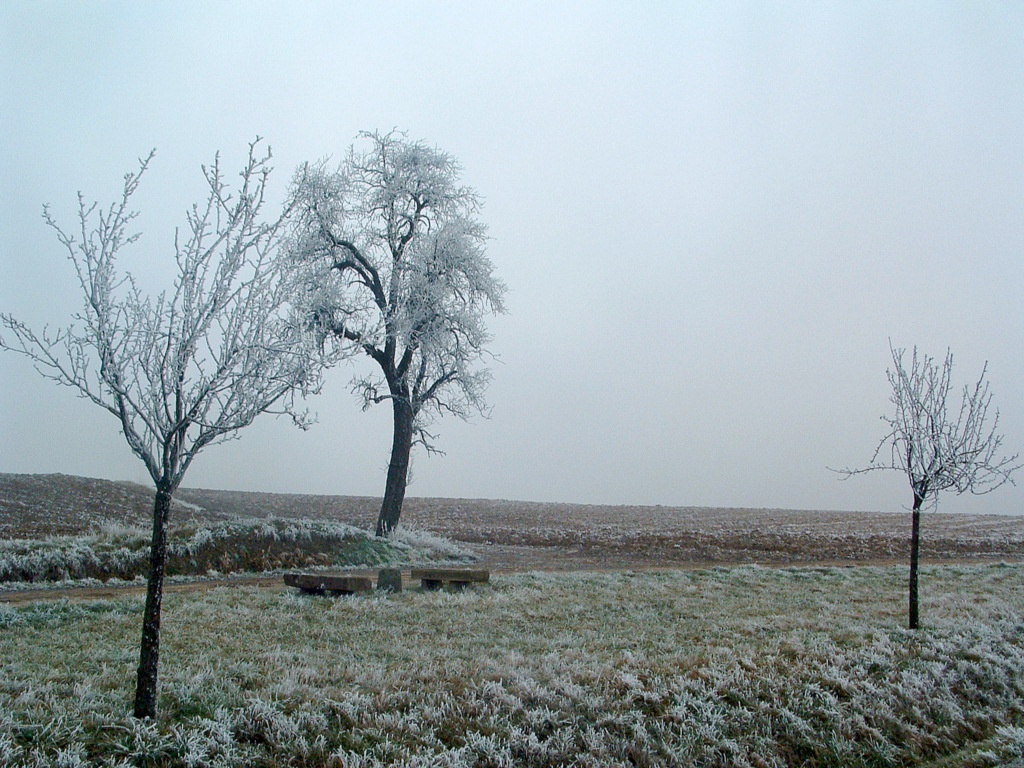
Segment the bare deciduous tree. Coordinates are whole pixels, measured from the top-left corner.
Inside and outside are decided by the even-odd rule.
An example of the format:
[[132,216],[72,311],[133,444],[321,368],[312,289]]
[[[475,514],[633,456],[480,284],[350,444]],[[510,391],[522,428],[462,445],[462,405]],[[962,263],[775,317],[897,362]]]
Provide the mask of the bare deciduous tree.
[[257,153],[259,138],[249,146],[248,162],[233,193],[224,181],[218,160],[203,170],[209,192],[204,205],[194,205],[188,213],[185,232],[175,234],[174,251],[178,271],[173,289],[153,297],[143,295],[130,273],[119,274],[116,262],[119,253],[141,236],[127,231],[136,214],[129,203],[154,154],[141,161],[139,171],[126,175],[121,199],[104,211],[79,199],[78,235],[68,234],[44,208],[44,217],[68,253],[84,295],[84,306],[71,325],[61,331],[37,333],[8,314],[0,315],[0,326],[10,333],[0,346],[27,356],[43,376],[70,387],[116,417],[129,447],[144,463],[155,485],[151,556],[134,707],[135,717],[155,717],[156,707],[162,591],[166,553],[166,530],[173,496],[194,458],[207,446],[233,438],[261,412],[288,412],[301,424],[305,417],[294,410],[296,392],[315,392],[320,382],[320,352],[289,314],[289,291],[276,262],[284,216],[267,222],[262,214],[271,153]]
[[427,430],[433,417],[447,412],[463,418],[487,408],[483,397],[490,373],[479,366],[490,338],[483,321],[488,314],[504,311],[505,285],[493,275],[493,266],[485,254],[486,229],[477,218],[481,200],[474,190],[459,184],[460,166],[450,155],[397,133],[359,135],[370,144],[364,152],[352,148],[346,160],[334,171],[323,162],[300,167],[293,184],[296,221],[292,246],[293,257],[307,277],[300,301],[321,337],[357,349],[372,359],[379,373],[357,379],[353,386],[366,407],[389,399],[393,412],[393,440],[385,491],[376,528],[377,536],[387,535],[399,521],[407,484],[412,448],[418,443],[433,451],[432,436]]
[[997,433],[999,415],[997,410],[990,414],[991,396],[986,380],[987,362],[974,386],[964,388],[958,411],[951,410],[953,356],[949,350],[941,364],[913,349],[909,362],[905,360],[905,349],[893,349],[890,343],[893,367],[886,372],[892,389],[891,401],[895,411],[892,416],[882,416],[890,430],[876,448],[868,468],[840,470],[846,476],[877,470],[898,470],[906,475],[913,493],[911,551],[909,585],[909,628],[919,627],[918,574],[921,510],[929,506],[937,506],[939,494],[945,491],[980,494],[987,493],[1012,480],[1012,475],[1020,466],[1017,455],[1001,456],[1002,436]]

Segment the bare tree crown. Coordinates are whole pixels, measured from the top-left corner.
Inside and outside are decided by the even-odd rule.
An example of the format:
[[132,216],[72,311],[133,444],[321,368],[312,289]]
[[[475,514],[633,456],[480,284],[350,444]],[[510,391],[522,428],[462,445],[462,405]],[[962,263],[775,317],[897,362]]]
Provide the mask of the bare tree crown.
[[301,166],[292,184],[295,213],[291,252],[306,279],[300,300],[321,335],[356,346],[377,363],[378,373],[356,379],[354,386],[366,406],[386,400],[403,400],[413,412],[418,439],[430,448],[426,429],[433,415],[448,412],[463,417],[485,410],[484,392],[490,377],[487,370],[478,366],[490,337],[484,322],[486,315],[504,311],[505,285],[493,275],[493,267],[485,253],[486,227],[476,218],[482,201],[474,190],[459,183],[461,167],[450,155],[394,132],[360,134],[365,150],[352,149],[337,169],[329,168],[326,161]]
[[913,348],[908,361],[906,350],[890,346],[893,366],[886,371],[892,390],[890,400],[894,408],[893,415],[882,417],[890,429],[875,450],[869,466],[859,470],[842,470],[849,475],[881,469],[902,471],[907,477],[915,495],[915,503],[926,502],[936,503],[941,491],[987,493],[1008,482],[1013,483],[1012,475],[1020,467],[1019,454],[1002,455],[1003,436],[998,433],[999,412],[991,407],[992,396],[986,379],[987,362],[974,386],[965,386],[958,406],[951,401],[953,357],[949,350],[941,363]]
[[73,266],[84,297],[83,308],[65,329],[37,333],[9,314],[0,315],[0,326],[10,333],[0,346],[28,356],[43,376],[70,387],[117,417],[130,448],[144,463],[157,486],[176,488],[192,460],[204,446],[233,438],[259,414],[268,411],[290,411],[301,421],[304,415],[294,411],[293,394],[318,388],[321,360],[290,313],[288,284],[281,274],[276,256],[286,214],[265,221],[263,213],[271,152],[259,152],[259,140],[252,143],[236,189],[228,188],[217,157],[203,172],[208,191],[205,202],[189,209],[184,230],[175,233],[173,253],[178,269],[173,288],[154,297],[143,295],[131,275],[119,273],[117,259],[123,249],[140,238],[128,228],[137,214],[129,205],[155,153],[140,161],[139,170],[125,176],[121,199],[104,210],[79,198],[78,234],[68,233],[44,210],[45,221],[54,229]]

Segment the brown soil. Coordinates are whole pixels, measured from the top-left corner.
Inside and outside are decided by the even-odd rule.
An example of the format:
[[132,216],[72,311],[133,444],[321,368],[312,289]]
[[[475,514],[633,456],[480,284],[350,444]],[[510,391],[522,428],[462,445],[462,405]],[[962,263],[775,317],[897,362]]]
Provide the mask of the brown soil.
[[[906,561],[910,531],[909,514],[859,512],[579,505],[487,500],[409,498],[404,509],[403,524],[461,542],[478,555],[481,564],[495,571],[645,569],[753,563],[768,565],[893,563]],[[58,475],[0,475],[0,538],[25,538],[90,531],[107,521],[145,526],[148,521],[152,492],[142,486]],[[217,520],[239,517],[327,518],[372,530],[379,500],[363,497],[296,495],[181,489],[173,513],[178,517]],[[921,555],[925,562],[1024,561],[1024,516],[937,514],[925,515]],[[102,597],[136,588],[102,587],[0,592],[0,602],[61,596]],[[281,585],[277,576],[169,585],[168,590],[203,589],[218,583]]]

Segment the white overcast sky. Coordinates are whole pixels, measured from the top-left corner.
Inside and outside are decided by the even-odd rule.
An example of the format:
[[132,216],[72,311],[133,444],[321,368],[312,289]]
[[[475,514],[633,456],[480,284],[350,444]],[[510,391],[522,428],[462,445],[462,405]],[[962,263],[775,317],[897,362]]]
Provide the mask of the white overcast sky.
[[[282,199],[292,172],[301,161],[343,155],[359,130],[400,128],[459,157],[468,182],[483,195],[495,270],[509,285],[509,314],[494,320],[492,418],[438,423],[443,458],[417,456],[410,495],[502,498],[593,503],[898,510],[911,501],[905,478],[880,474],[841,481],[825,467],[865,464],[885,429],[888,340],[941,356],[952,347],[959,383],[977,376],[985,359],[1008,448],[1024,448],[1024,9],[1020,3],[400,2],[60,2],[8,0],[0,5],[0,308],[34,325],[64,325],[80,303],[64,253],[39,214],[46,201],[60,220],[73,226],[77,193],[109,203],[138,157],[158,148],[137,200],[144,237],[124,263],[153,291],[170,281],[172,230],[203,190],[199,167],[219,149],[229,169],[239,166],[249,139],[265,136],[276,157],[275,193]],[[391,435],[388,409],[362,413],[347,386],[355,370],[340,368],[314,403],[321,422],[307,434],[272,416],[196,459],[184,485],[250,490],[380,495]],[[0,353],[0,471],[147,480],[109,414],[40,378],[23,358]],[[1024,513],[1024,475],[1018,484],[977,499],[944,499],[943,510]]]

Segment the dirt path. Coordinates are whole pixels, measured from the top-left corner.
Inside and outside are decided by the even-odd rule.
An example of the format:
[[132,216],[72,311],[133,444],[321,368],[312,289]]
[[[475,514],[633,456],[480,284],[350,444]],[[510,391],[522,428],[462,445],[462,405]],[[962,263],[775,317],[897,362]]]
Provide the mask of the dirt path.
[[[146,593],[145,585],[133,584],[107,584],[96,586],[59,587],[0,591],[0,603],[22,603],[40,600],[57,600],[62,599],[89,600],[108,599]],[[281,575],[257,575],[233,578],[228,577],[198,581],[165,584],[164,593],[201,591],[221,586],[245,586],[270,587],[282,584]]]

